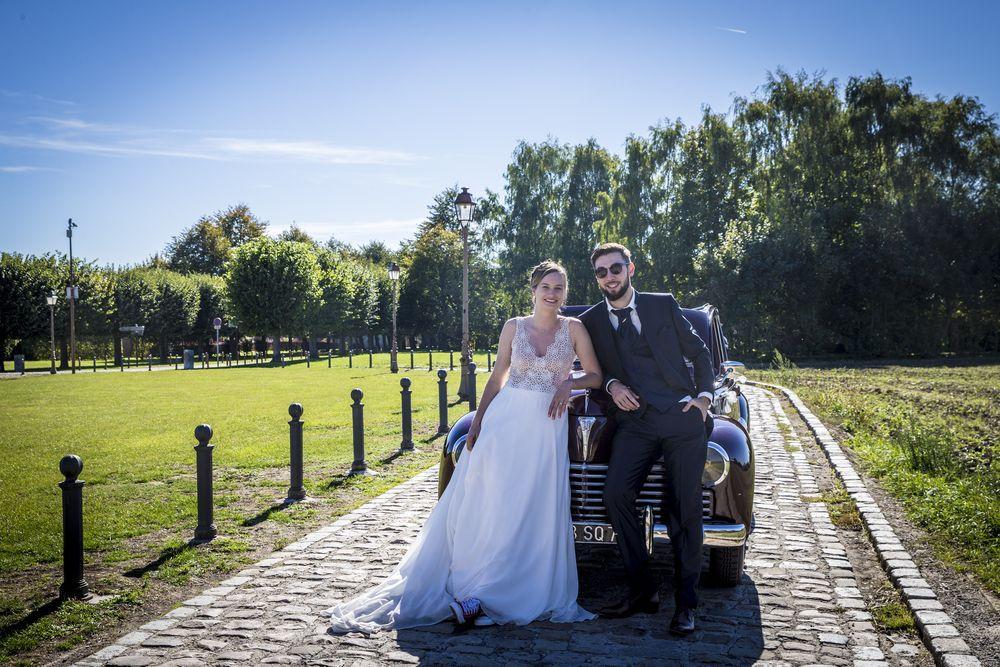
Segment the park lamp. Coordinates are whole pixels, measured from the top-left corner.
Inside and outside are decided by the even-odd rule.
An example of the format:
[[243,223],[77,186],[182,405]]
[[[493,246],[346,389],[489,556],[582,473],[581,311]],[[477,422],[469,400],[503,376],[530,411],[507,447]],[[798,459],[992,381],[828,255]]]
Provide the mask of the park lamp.
[[48,295],[46,297],[46,302],[48,306],[53,307],[56,305],[58,297],[55,291],[53,291]]
[[472,195],[468,192],[468,188],[463,187],[461,193],[459,193],[454,203],[459,221],[463,229],[468,229],[472,221],[475,204]]
[[388,275],[390,279],[394,281],[398,281],[400,277],[400,268],[395,262],[391,262],[388,266]]

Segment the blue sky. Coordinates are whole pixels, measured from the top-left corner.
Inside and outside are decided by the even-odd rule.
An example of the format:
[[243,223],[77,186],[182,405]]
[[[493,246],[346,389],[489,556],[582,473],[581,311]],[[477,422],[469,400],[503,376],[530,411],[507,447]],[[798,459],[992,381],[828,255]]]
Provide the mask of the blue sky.
[[216,2],[27,2],[0,0],[0,250],[36,253],[65,248],[65,219],[78,222],[73,253],[106,262],[133,263],[163,249],[169,239],[203,215],[242,201],[279,232],[294,222],[320,240],[335,237],[356,244],[376,238],[392,245],[412,235],[434,194],[450,185],[498,189],[512,150],[518,140],[580,142],[592,137],[618,153],[625,138],[667,117],[696,122],[703,104],[727,110],[734,95],[749,95],[775,68],[824,72],[841,80],[878,71],[890,77],[912,76],[914,89],[928,95],[975,94],[992,113],[1000,109],[1000,40],[996,39],[1000,5],[988,2],[460,2]]

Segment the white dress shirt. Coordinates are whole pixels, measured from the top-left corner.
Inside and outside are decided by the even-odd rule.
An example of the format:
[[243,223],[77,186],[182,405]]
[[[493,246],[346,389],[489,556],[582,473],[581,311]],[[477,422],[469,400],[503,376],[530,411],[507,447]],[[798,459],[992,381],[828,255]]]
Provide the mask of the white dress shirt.
[[[623,307],[631,308],[630,316],[633,325],[638,333],[641,334],[641,322],[636,307],[636,290],[630,287],[631,293],[631,297],[629,303]],[[610,301],[606,299],[606,304],[610,321],[613,329],[617,332],[619,325],[619,320],[617,315],[611,311],[615,310]],[[714,400],[714,395],[710,392],[700,392],[697,397],[707,397],[710,403]],[[604,390],[609,393],[608,390],[611,382],[616,381],[622,382],[616,378],[611,378],[605,382]],[[693,399],[688,395],[679,400],[683,404]]]

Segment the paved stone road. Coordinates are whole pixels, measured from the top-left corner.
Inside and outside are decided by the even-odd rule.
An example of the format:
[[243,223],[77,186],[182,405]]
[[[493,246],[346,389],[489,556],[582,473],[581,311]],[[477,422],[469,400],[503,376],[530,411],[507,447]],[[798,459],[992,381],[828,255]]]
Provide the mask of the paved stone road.
[[[329,636],[319,611],[381,579],[399,559],[437,498],[434,470],[429,470],[337,521],[204,593],[79,663],[85,665],[198,665],[216,663],[333,665],[399,663],[468,664],[558,663],[573,664],[746,664],[760,661],[775,664],[830,664],[835,665],[932,664],[930,656],[916,640],[894,642],[876,632],[858,587],[849,557],[819,497],[815,474],[774,395],[757,388],[747,388],[752,407],[752,434],[757,454],[756,531],[753,536],[743,583],[732,589],[704,589],[696,634],[680,641],[666,633],[670,604],[658,615],[566,625],[546,623],[514,628],[493,627],[455,634],[450,624],[370,636]],[[593,549],[580,555],[581,603],[591,609],[616,598],[622,593],[620,563],[612,549]],[[660,551],[661,577],[670,582],[667,545]],[[670,600],[669,584],[664,585],[664,598]]]

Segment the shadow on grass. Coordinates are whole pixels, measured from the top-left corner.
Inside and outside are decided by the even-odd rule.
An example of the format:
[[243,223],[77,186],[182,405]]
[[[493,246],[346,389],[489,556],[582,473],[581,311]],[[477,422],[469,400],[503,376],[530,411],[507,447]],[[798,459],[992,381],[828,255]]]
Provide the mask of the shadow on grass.
[[125,577],[134,578],[142,578],[146,573],[157,571],[161,566],[182,553],[198,545],[204,543],[193,539],[183,544],[163,549],[157,559],[141,567],[134,568],[123,573]]
[[55,598],[37,608],[19,620],[8,625],[0,626],[0,641],[4,640],[21,631],[49,615],[58,610],[61,605],[61,599]]
[[246,527],[250,527],[255,526],[270,518],[270,516],[276,512],[283,511],[292,505],[292,503],[281,501],[278,502],[255,515],[246,519],[241,522],[241,526]]

